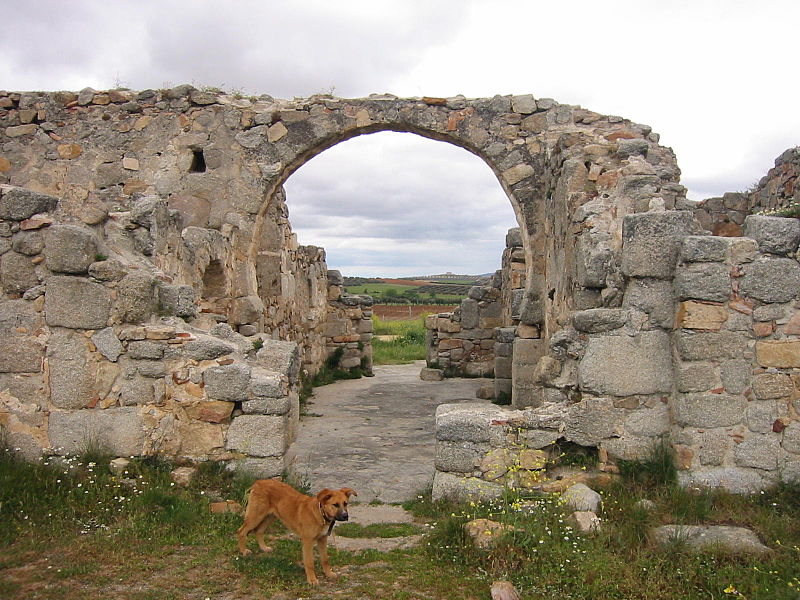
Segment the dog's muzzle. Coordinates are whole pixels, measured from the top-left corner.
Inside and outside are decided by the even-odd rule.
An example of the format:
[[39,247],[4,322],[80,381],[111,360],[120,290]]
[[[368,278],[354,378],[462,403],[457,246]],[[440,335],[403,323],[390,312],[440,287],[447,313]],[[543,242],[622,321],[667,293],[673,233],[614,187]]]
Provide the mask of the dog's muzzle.
[[335,520],[338,521],[348,521],[349,519],[348,513],[344,512],[345,513],[340,513],[336,515]]

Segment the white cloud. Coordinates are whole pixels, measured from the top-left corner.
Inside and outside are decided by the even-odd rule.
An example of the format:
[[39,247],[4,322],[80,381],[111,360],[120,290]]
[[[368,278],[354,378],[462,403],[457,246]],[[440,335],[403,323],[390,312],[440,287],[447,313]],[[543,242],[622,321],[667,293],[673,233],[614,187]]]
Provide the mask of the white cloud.
[[[691,198],[702,198],[747,188],[763,176],[783,149],[800,144],[800,78],[796,73],[796,28],[800,18],[800,4],[792,0],[747,1],[743,0],[637,0],[549,2],[524,0],[348,0],[340,3],[317,0],[245,0],[223,3],[206,0],[78,0],[28,0],[3,7],[3,42],[0,46],[0,86],[15,90],[105,88],[120,80],[137,89],[182,83],[218,85],[281,97],[303,96],[334,88],[337,96],[364,96],[374,92],[433,96],[529,93],[650,124],[675,151]],[[344,145],[325,152],[292,177],[289,206],[303,238],[307,230],[327,240],[356,241],[365,229],[380,239],[438,240],[446,247],[403,256],[403,260],[422,261],[453,247],[451,262],[479,251],[479,243],[456,249],[455,241],[459,236],[478,240],[487,231],[499,241],[507,222],[484,213],[486,206],[468,194],[477,183],[465,184],[472,166],[410,145],[390,158],[391,169],[382,168],[380,144],[335,158]],[[476,187],[480,198],[502,191],[494,181]],[[434,176],[422,179],[421,172],[435,162]],[[365,166],[362,176],[348,168],[356,163]],[[312,205],[299,197],[324,197]]]

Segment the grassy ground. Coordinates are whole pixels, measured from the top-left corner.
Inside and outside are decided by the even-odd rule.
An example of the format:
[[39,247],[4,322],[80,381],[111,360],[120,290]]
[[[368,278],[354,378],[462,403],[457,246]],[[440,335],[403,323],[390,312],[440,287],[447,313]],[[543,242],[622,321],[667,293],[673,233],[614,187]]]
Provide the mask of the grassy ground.
[[[202,468],[199,480],[186,489],[169,484],[169,464],[157,461],[134,461],[128,473],[117,479],[107,471],[107,458],[99,455],[25,466],[6,451],[0,457],[0,596],[3,600],[116,598],[137,600],[294,598],[489,599],[488,588],[495,579],[511,579],[523,598],[596,599],[702,599],[797,600],[800,583],[800,488],[786,488],[745,498],[720,493],[687,491],[676,487],[658,465],[626,464],[625,477],[601,490],[604,500],[602,531],[595,534],[577,534],[562,504],[551,494],[526,499],[512,494],[493,503],[458,506],[432,502],[426,494],[407,505],[425,524],[426,537],[419,547],[407,550],[354,553],[332,550],[331,561],[341,578],[315,589],[307,586],[300,564],[300,545],[277,524],[268,534],[275,552],[241,558],[236,554],[234,535],[242,519],[232,514],[211,515],[207,507],[212,496],[242,500],[249,481],[234,478],[211,465]],[[732,556],[719,550],[693,554],[677,543],[665,549],[653,548],[646,534],[651,525],[674,522],[735,524],[753,528],[774,551],[762,558]],[[489,517],[515,526],[514,532],[498,538],[492,550],[477,551],[465,537],[462,524],[475,517]],[[390,537],[419,531],[422,526],[394,525],[359,527],[356,523],[337,528],[337,536]],[[656,507],[648,511],[635,507],[639,498],[651,499]]]
[[385,341],[373,337],[372,341],[373,353],[373,364],[379,365],[384,364],[404,364],[418,360],[424,360],[426,356],[424,317],[408,321],[384,321],[377,317],[373,317],[373,336],[389,335],[398,337]]

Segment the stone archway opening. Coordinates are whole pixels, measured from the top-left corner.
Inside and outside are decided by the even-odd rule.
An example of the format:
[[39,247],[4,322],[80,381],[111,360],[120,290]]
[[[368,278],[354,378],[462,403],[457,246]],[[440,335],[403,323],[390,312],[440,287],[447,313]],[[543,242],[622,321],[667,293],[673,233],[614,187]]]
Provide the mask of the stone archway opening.
[[[435,367],[440,360],[451,375],[491,375],[493,371],[493,328],[511,324],[510,311],[502,315],[499,270],[508,230],[518,226],[519,212],[512,196],[510,212],[508,194],[484,159],[452,143],[439,143],[441,136],[419,136],[415,132],[375,131],[371,128],[360,135],[351,136],[309,159],[276,190],[267,210],[292,223],[289,250],[280,265],[273,253],[259,249],[256,270],[260,292],[267,289],[266,281],[277,279],[275,268],[293,271],[279,277],[287,291],[294,289],[293,305],[285,307],[288,312],[310,306],[313,320],[336,320],[331,306],[338,305],[340,313],[352,315],[359,299],[331,296],[331,290],[315,289],[309,274],[309,253],[318,254],[317,246],[324,247],[327,267],[350,276],[410,277],[450,272],[485,276],[480,284],[486,288],[478,298],[483,306],[486,292],[491,290],[494,303],[474,341],[465,340],[463,351],[452,345],[443,357],[436,357],[437,347],[428,358]],[[351,326],[330,322],[323,330],[321,339],[306,338],[306,368],[312,373],[320,362],[343,346],[368,345],[371,323],[362,321]],[[516,267],[525,266],[522,236],[517,236]],[[360,357],[352,347],[346,350],[348,366],[357,365]],[[516,272],[516,288],[524,288],[525,274]],[[465,371],[465,363],[483,361],[479,368]],[[450,351],[460,368],[449,370]],[[360,316],[371,316],[371,311],[365,306]],[[327,292],[328,304],[322,301]]]

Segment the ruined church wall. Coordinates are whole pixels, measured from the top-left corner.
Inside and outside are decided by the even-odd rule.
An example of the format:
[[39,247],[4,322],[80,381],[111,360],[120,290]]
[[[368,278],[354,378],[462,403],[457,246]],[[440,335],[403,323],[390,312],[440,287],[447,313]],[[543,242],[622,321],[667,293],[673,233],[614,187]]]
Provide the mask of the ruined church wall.
[[[800,266],[797,261],[800,224],[796,219],[749,216],[743,225],[747,237],[706,236],[689,211],[654,211],[626,216],[622,257],[626,284],[621,308],[594,308],[574,312],[570,325],[555,334],[530,374],[539,391],[538,400],[520,411],[485,405],[446,405],[437,412],[437,472],[434,490],[436,496],[494,495],[509,483],[496,459],[500,450],[519,453],[520,448],[545,449],[560,440],[599,448],[600,467],[613,471],[615,461],[646,458],[656,444],[665,439],[674,449],[681,482],[686,485],[720,487],[741,493],[753,492],[782,481],[800,481],[800,459],[797,373],[800,366]],[[512,484],[538,486],[533,473],[527,484],[518,479]]]

